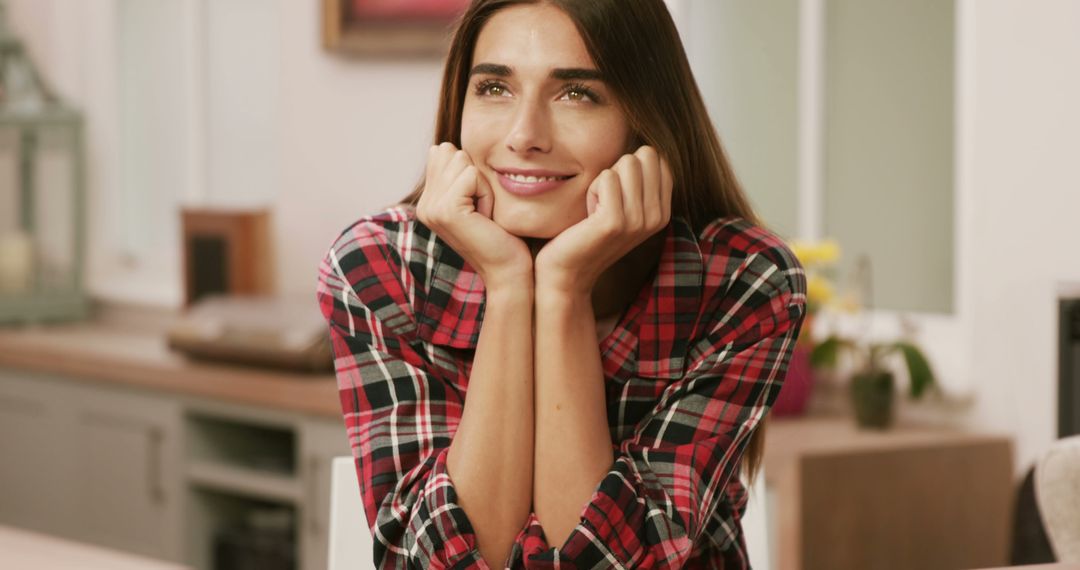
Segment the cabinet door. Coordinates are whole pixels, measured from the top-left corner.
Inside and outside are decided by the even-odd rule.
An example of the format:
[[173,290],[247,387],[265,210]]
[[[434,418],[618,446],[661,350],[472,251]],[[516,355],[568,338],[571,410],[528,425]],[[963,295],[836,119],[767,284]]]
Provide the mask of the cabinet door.
[[32,529],[51,534],[69,535],[70,529],[66,527],[64,513],[68,506],[68,457],[63,424],[69,420],[64,408],[67,401],[53,383],[9,370],[0,370],[0,458],[0,523]]
[[180,458],[180,408],[162,398],[144,397],[126,393],[98,391],[88,395],[81,401],[73,417],[74,429],[70,437],[79,472],[74,482],[76,497],[72,516],[81,521],[82,540],[159,558],[179,560],[181,556],[182,520]]
[[335,456],[349,456],[351,452],[343,422],[331,420],[312,420],[302,424],[301,455],[304,461],[302,476],[307,491],[301,506],[302,524],[299,530],[302,570],[323,570],[327,568],[330,507],[331,462]]

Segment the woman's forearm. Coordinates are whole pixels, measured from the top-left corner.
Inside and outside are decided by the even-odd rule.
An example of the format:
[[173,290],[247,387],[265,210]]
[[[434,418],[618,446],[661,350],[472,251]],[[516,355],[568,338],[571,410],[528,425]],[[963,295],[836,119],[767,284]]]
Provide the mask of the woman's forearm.
[[535,374],[536,422],[533,494],[534,508],[550,545],[560,547],[579,521],[583,509],[614,460],[606,412],[604,378],[596,332],[596,322],[589,297],[541,289],[536,291],[536,355]]
[[519,286],[487,291],[485,313],[469,380],[469,384],[461,421],[448,453],[447,467],[458,494],[458,500],[473,526],[481,555],[494,568],[501,568],[529,515],[532,490],[534,426],[533,403],[533,291],[531,282],[524,282]]

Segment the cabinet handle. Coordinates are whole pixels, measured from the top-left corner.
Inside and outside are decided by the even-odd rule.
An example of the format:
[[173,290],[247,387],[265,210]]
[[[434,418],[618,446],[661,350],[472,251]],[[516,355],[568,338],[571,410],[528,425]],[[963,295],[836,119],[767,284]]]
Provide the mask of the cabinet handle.
[[162,454],[164,435],[161,429],[154,427],[149,430],[150,453],[148,455],[148,487],[150,491],[150,498],[155,504],[162,505],[166,502],[166,493],[163,479]]
[[307,504],[305,509],[308,514],[308,524],[310,533],[315,536],[321,536],[323,532],[323,521],[319,520],[319,515],[322,509],[318,509],[319,495],[319,482],[320,462],[318,457],[313,456],[309,458]]

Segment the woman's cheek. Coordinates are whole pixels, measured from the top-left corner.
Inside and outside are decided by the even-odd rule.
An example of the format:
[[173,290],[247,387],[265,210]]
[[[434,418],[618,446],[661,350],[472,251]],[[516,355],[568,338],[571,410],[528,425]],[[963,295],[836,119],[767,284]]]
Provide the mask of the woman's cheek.
[[572,142],[575,148],[575,154],[580,162],[595,176],[601,171],[614,165],[626,152],[629,131],[621,117],[617,119],[607,118],[592,121],[584,120],[572,121],[565,125],[567,140]]

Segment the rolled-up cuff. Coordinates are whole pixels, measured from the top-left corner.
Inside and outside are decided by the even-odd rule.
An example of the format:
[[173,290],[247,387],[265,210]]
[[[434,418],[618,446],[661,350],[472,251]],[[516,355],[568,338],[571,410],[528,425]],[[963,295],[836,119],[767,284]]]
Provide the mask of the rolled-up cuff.
[[488,568],[479,552],[475,532],[463,508],[459,505],[456,490],[449,474],[446,464],[449,448],[439,452],[423,490],[423,510],[413,517],[417,547],[427,552],[432,568],[452,568],[456,569],[475,568]]

